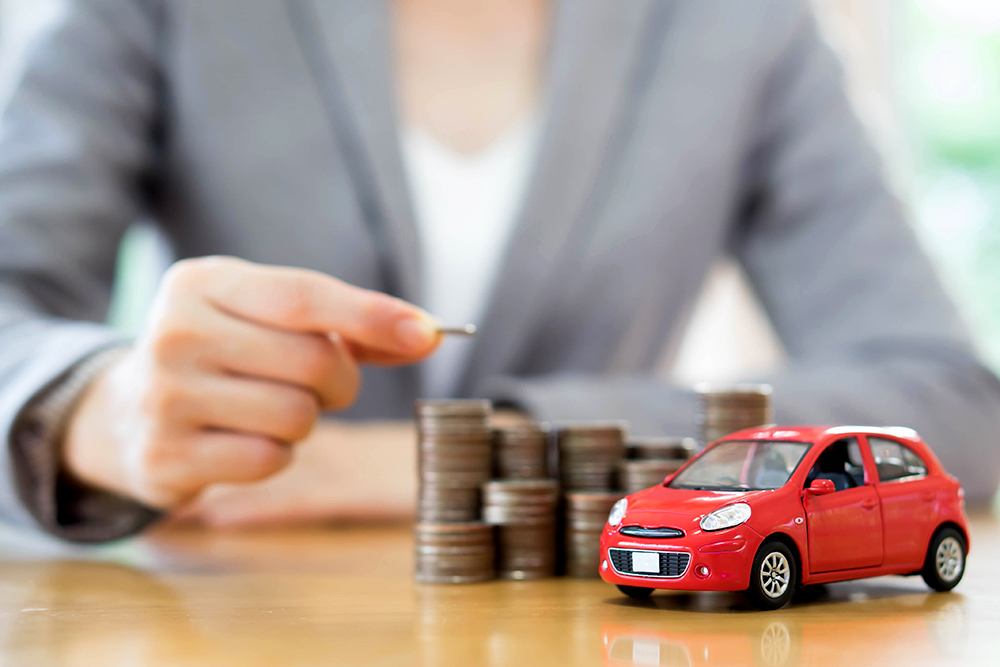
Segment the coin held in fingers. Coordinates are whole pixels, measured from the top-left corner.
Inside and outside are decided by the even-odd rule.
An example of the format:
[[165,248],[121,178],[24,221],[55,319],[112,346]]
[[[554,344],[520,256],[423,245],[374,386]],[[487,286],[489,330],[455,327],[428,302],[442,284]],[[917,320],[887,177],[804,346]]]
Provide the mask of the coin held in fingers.
[[473,324],[465,324],[467,325],[453,326],[442,326],[437,328],[437,334],[443,335],[474,336],[477,332],[477,327]]

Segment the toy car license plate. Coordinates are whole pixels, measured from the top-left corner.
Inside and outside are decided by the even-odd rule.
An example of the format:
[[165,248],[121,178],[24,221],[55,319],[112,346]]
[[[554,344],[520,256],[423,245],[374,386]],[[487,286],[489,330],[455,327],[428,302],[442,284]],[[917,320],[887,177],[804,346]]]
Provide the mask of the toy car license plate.
[[645,552],[639,552],[637,551],[632,553],[632,572],[643,573],[659,574],[659,556],[657,553]]

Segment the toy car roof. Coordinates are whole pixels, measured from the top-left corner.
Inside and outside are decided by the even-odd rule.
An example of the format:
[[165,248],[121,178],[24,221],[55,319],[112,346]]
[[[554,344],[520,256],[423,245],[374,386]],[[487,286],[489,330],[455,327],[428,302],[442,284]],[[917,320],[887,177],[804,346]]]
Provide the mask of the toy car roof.
[[920,437],[913,429],[902,427],[834,426],[774,425],[767,425],[741,430],[727,436],[722,440],[792,440],[815,441],[829,435],[850,435],[854,434],[873,435],[883,435],[910,442],[920,442]]

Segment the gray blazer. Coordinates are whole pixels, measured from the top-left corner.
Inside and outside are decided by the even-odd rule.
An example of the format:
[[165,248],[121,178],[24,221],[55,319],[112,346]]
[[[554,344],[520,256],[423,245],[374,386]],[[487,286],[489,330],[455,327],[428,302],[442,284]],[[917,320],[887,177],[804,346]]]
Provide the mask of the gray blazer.
[[[639,434],[692,432],[693,395],[653,376],[658,354],[679,330],[713,260],[728,251],[744,266],[791,358],[787,368],[772,378],[781,422],[897,424],[917,427],[975,498],[991,495],[1000,469],[1000,384],[978,361],[960,322],[886,186],[878,159],[846,101],[838,61],[821,41],[805,0],[731,3],[720,0],[565,0],[557,4],[549,58],[547,116],[532,183],[461,387],[461,394],[506,400],[552,420],[626,418]],[[104,326],[118,241],[129,223],[148,215],[166,230],[179,257],[226,253],[265,263],[308,267],[421,303],[417,238],[399,154],[386,7],[375,0],[75,0],[57,26],[37,44],[0,122],[0,424],[9,445],[0,461],[0,512],[72,539],[107,539],[133,532],[151,517],[113,499],[60,483],[52,447],[32,437],[22,408],[78,362],[119,339]],[[416,370],[368,369],[352,418],[407,417],[417,393]]]

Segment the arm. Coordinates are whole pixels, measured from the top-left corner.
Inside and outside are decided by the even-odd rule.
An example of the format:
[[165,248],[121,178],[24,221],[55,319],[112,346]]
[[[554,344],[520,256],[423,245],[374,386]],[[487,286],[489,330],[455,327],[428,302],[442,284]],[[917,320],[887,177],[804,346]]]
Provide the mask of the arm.
[[[99,542],[134,533],[159,515],[184,504],[215,483],[256,481],[277,472],[291,460],[291,445],[308,436],[321,411],[342,409],[353,402],[359,387],[359,363],[399,364],[416,362],[437,347],[436,323],[416,306],[309,271],[256,265],[231,258],[197,258],[175,264],[162,282],[141,337],[118,358],[88,377],[97,351],[120,343],[113,333],[93,322],[104,318],[116,252],[123,229],[143,212],[155,165],[158,114],[157,12],[151,0],[77,0],[38,48],[6,112],[0,140],[0,406],[0,425],[8,445],[0,462],[0,513],[67,539]],[[56,427],[42,416],[76,385],[65,418]]]
[[[143,213],[143,182],[152,168],[155,149],[153,139],[156,106],[155,15],[145,3],[129,0],[87,0],[69,3],[57,23],[33,47],[0,119],[0,430],[6,443],[0,458],[0,514],[23,524],[38,524],[55,534],[76,539],[120,536],[151,520],[153,515],[108,493],[89,492],[60,478],[53,438],[40,436],[37,418],[26,406],[66,379],[71,368],[98,351],[121,342],[116,334],[102,325],[109,299],[117,249],[123,230]],[[115,514],[114,527],[101,519]]]
[[748,214],[733,236],[733,248],[756,287],[793,364],[774,379],[777,418],[785,422],[814,423],[831,422],[910,426],[918,430],[939,455],[947,469],[961,479],[972,499],[986,502],[994,492],[1000,477],[1000,449],[992,440],[1000,425],[1000,383],[977,359],[964,326],[908,226],[900,206],[887,187],[881,165],[844,95],[838,61],[821,42],[810,16],[804,12],[797,21],[761,109],[759,141],[748,167],[756,179],[749,194]]
[[[1000,383],[976,358],[965,330],[904,219],[901,208],[888,189],[878,159],[850,107],[842,86],[840,64],[821,40],[804,2],[795,12],[780,15],[792,23],[761,93],[755,140],[746,165],[746,207],[731,237],[731,250],[747,271],[789,355],[789,366],[768,380],[775,388],[776,419],[783,423],[850,423],[912,426],[931,444],[948,470],[960,478],[972,500],[986,501],[995,491],[1000,473],[1000,448],[994,442],[1000,426]],[[690,393],[648,377],[602,378],[557,376],[542,378],[495,378],[484,389],[488,395],[520,405],[542,419],[628,418],[639,432],[690,433],[696,403]]]

